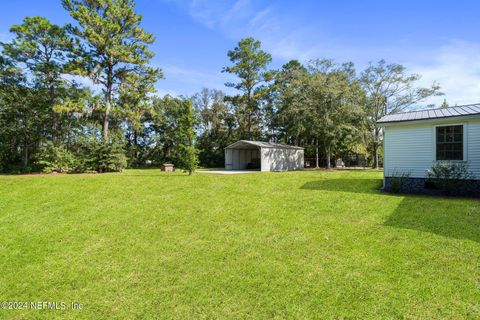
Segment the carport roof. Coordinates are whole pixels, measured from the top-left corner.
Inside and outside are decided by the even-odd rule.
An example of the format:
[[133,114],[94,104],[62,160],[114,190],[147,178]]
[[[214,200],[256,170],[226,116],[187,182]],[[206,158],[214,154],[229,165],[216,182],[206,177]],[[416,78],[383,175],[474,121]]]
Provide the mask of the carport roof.
[[305,148],[279,143],[268,142],[256,141],[244,140],[240,140],[226,147],[226,149],[232,149],[241,148],[246,146],[253,146],[261,148],[268,148],[295,149],[302,150]]

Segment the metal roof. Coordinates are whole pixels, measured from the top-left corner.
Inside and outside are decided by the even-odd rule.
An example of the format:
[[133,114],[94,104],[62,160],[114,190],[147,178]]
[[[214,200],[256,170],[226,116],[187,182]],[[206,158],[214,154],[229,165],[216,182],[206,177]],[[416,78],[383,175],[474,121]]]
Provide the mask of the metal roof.
[[226,149],[230,149],[241,148],[247,146],[252,146],[262,148],[272,148],[293,149],[297,149],[302,150],[305,148],[279,143],[268,142],[256,141],[244,140],[240,140],[226,147]]
[[480,115],[480,104],[472,104],[470,105],[466,105],[444,108],[431,109],[415,111],[399,113],[396,114],[386,115],[376,122],[380,124],[384,123],[399,122],[412,121],[434,119],[456,117],[475,115]]

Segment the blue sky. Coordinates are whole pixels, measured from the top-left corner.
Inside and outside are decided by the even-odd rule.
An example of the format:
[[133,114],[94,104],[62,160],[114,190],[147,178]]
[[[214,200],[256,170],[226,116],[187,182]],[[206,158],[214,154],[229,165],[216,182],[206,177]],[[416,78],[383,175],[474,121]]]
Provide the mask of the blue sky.
[[[434,81],[439,82],[449,104],[480,103],[480,21],[478,17],[480,2],[474,1],[305,1],[267,1],[239,0],[235,1],[199,0],[137,0],[136,10],[144,16],[143,27],[154,34],[157,39],[151,49],[156,53],[153,63],[163,69],[166,79],[159,82],[157,86],[159,94],[189,95],[199,91],[203,87],[227,90],[223,85],[230,77],[220,72],[222,67],[229,64],[226,52],[234,47],[241,37],[252,36],[262,41],[264,48],[273,55],[272,68],[277,68],[290,59],[298,59],[303,62],[317,58],[332,58],[340,62],[353,61],[360,71],[370,61],[376,61],[383,58],[390,62],[402,63],[411,71],[423,75],[420,85],[428,85]],[[19,23],[26,16],[41,15],[58,24],[72,22],[67,13],[62,7],[59,0],[19,0],[2,2],[0,13],[0,41],[8,41],[10,36],[8,30],[11,25]],[[444,98],[433,98],[427,103],[440,103]]]

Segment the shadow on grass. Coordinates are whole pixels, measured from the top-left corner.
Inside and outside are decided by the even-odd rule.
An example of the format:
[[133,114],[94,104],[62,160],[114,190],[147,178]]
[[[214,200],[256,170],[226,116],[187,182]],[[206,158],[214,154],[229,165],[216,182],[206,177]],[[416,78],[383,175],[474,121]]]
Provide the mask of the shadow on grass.
[[161,173],[157,174],[138,174],[122,173],[121,176],[124,177],[158,177],[156,178],[162,177],[160,178],[167,177],[189,177],[188,173],[182,174]]
[[338,191],[342,192],[365,193],[378,193],[382,185],[382,179],[325,179],[323,180],[313,181],[305,183],[300,189],[311,190]]
[[[472,199],[439,197],[431,196],[407,195],[403,194],[401,195],[395,195],[402,199],[397,207],[386,219],[383,224],[390,227],[415,230],[434,234],[456,239],[467,239],[480,243],[480,201]],[[318,190],[356,193],[373,194],[386,197],[385,201],[388,201],[387,197],[393,196],[393,194],[385,193],[379,190],[382,185],[382,179],[325,179],[306,183],[300,188],[307,190]]]
[[396,209],[385,221],[383,225],[399,228],[409,229],[427,232],[451,238],[460,239],[467,239],[480,243],[480,203],[476,200],[466,199],[440,198],[425,196],[416,196],[404,195],[404,198]]

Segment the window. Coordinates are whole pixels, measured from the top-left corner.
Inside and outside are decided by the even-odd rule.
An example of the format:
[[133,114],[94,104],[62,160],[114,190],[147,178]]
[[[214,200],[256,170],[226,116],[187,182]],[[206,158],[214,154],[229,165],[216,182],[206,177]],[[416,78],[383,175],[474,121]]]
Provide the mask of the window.
[[444,126],[436,128],[436,160],[463,160],[463,125],[457,125],[453,126]]

